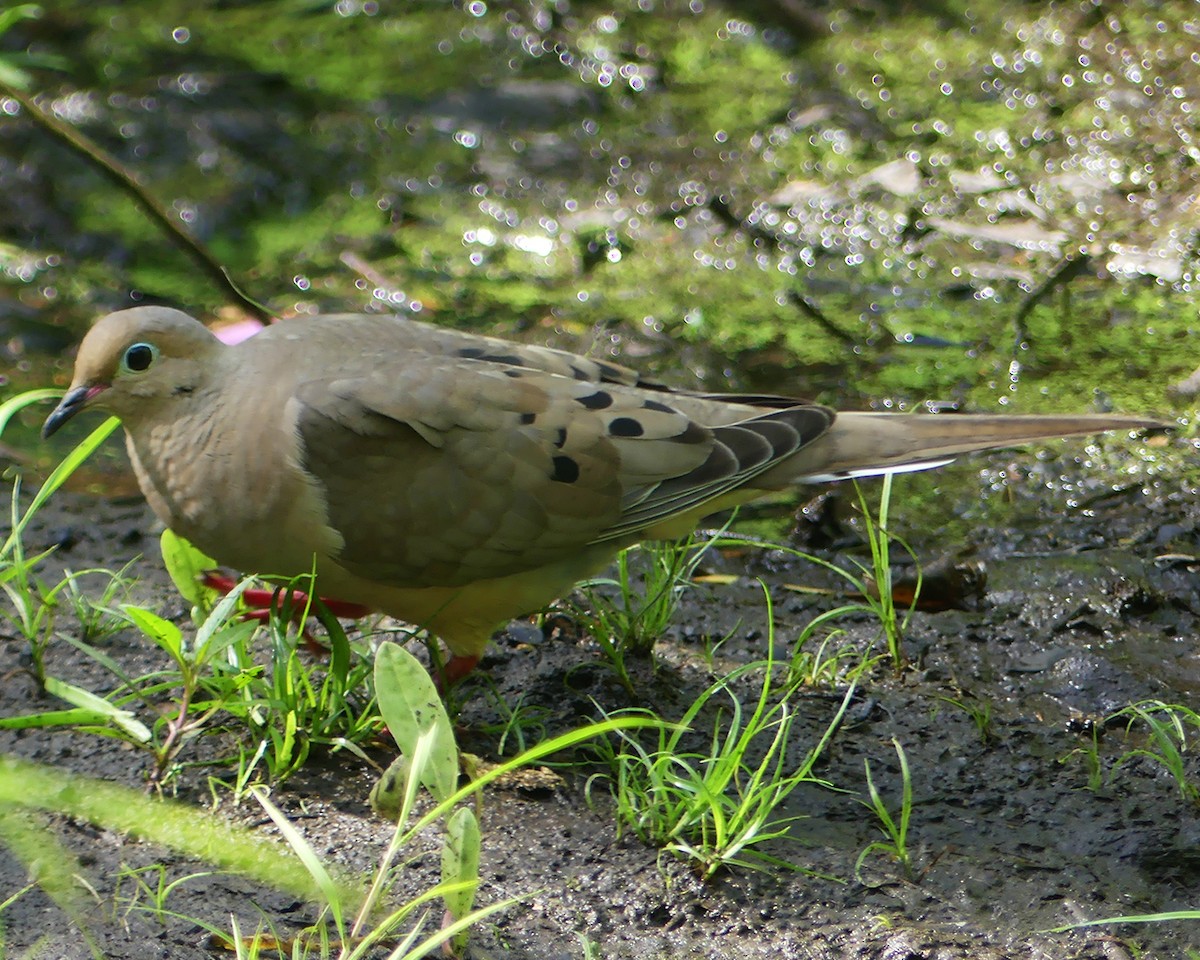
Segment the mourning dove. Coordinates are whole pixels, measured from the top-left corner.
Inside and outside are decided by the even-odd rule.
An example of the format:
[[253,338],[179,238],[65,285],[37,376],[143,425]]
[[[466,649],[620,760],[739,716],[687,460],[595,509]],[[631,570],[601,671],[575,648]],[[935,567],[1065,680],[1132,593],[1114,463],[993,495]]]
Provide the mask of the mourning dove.
[[150,306],[114,312],[98,321],[81,342],[71,386],[42,429],[47,437],[82,410],[100,408],[120,417],[141,490],[162,522],[225,565],[247,572],[293,578],[316,570],[321,593],[388,613],[440,635],[462,669],[477,660],[497,624],[547,605],[635,541],[685,536],[705,515],[796,484],[928,468],[946,463],[957,454],[1055,437],[1162,425],[1148,418],[1113,415],[1071,416],[913,415],[850,412],[776,396],[702,394],[671,390],[607,361],[445,329],[394,316],[334,315],[282,321],[237,346],[226,346],[198,321],[176,310]]

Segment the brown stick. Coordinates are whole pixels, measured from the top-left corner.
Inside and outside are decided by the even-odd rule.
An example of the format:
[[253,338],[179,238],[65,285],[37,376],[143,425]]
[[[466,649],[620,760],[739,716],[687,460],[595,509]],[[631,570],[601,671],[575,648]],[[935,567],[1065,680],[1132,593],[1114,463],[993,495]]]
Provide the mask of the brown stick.
[[273,318],[269,310],[242,292],[232,280],[225,269],[202,244],[183,229],[167,209],[135,179],[132,173],[85,134],[42,109],[27,95],[0,82],[0,93],[16,100],[31,120],[93,165],[109,180],[129,195],[149,218],[169,234],[171,238],[209,277],[222,290],[245,309],[264,322],[270,323]]
[[789,300],[803,313],[815,322],[830,335],[843,343],[853,346],[858,346],[858,341],[829,318],[825,314],[815,302],[805,295],[795,290],[789,290],[787,294]]
[[1090,266],[1092,257],[1087,253],[1080,251],[1066,256],[1057,264],[1040,285],[1028,294],[1022,303],[1014,319],[1017,345],[1028,339],[1028,331],[1025,322],[1032,311],[1038,304],[1057,288],[1068,283]]

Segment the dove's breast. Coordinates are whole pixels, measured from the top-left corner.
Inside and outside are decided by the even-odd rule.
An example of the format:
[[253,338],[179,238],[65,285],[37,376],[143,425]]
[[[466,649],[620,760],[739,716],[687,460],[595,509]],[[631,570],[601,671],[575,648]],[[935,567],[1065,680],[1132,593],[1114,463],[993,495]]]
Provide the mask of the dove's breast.
[[[218,431],[202,403],[190,412],[176,408],[170,422],[147,422],[126,433],[127,448],[141,489],[157,517],[169,528],[224,565],[246,572],[295,576],[311,572],[315,555],[319,561],[339,551],[342,539],[329,527],[322,491],[304,472],[296,468],[296,437],[285,411],[285,416],[241,417],[237,436]],[[292,451],[284,462],[279,461],[280,450]]]

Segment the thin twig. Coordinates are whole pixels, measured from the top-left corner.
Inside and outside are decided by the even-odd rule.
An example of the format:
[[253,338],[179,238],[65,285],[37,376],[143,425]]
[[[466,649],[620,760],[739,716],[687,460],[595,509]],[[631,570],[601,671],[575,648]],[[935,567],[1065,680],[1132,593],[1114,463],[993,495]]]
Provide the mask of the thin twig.
[[1016,341],[1018,345],[1028,339],[1028,333],[1024,322],[1032,310],[1055,289],[1068,283],[1090,265],[1092,257],[1087,253],[1081,251],[1065,257],[1051,272],[1041,284],[1024,299],[1015,317],[1014,324],[1016,332]]
[[838,340],[851,346],[858,346],[858,341],[827,317],[817,304],[806,296],[794,290],[790,290],[787,295],[789,300],[796,306],[808,317],[814,321],[826,332]]
[[84,158],[107,178],[130,196],[148,217],[168,233],[172,239],[209,277],[223,291],[245,309],[266,323],[273,319],[270,311],[241,291],[222,266],[201,243],[183,229],[167,209],[136,180],[130,171],[82,132],[60,120],[51,113],[43,110],[27,95],[0,82],[0,93],[17,101],[30,119],[58,140]]
[[[739,215],[732,207],[725,195],[713,194],[707,204],[709,211],[730,229],[742,230],[749,234],[754,240],[764,242],[774,250],[785,245],[785,241],[759,224]],[[799,292],[789,291],[789,299],[808,317],[818,324],[824,331],[838,340],[851,346],[858,346],[858,341],[827,317],[815,302]]]
[[369,263],[352,251],[346,250],[339,255],[340,262],[378,288],[388,290],[395,289],[395,285],[391,283]]

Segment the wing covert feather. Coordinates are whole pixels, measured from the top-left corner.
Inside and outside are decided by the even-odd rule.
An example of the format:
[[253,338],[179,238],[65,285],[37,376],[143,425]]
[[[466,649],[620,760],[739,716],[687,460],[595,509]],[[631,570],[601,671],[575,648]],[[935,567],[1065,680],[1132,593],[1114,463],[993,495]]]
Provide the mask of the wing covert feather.
[[826,430],[832,415],[819,406],[766,411],[752,407],[722,411],[728,419],[744,411],[742,422],[709,429],[670,406],[671,395],[624,385],[582,380],[490,359],[430,356],[363,376],[309,381],[295,392],[302,463],[323,488],[329,521],[345,542],[337,561],[362,577],[412,586],[465,584],[551,564],[593,543],[636,540],[640,531],[739,487]]

